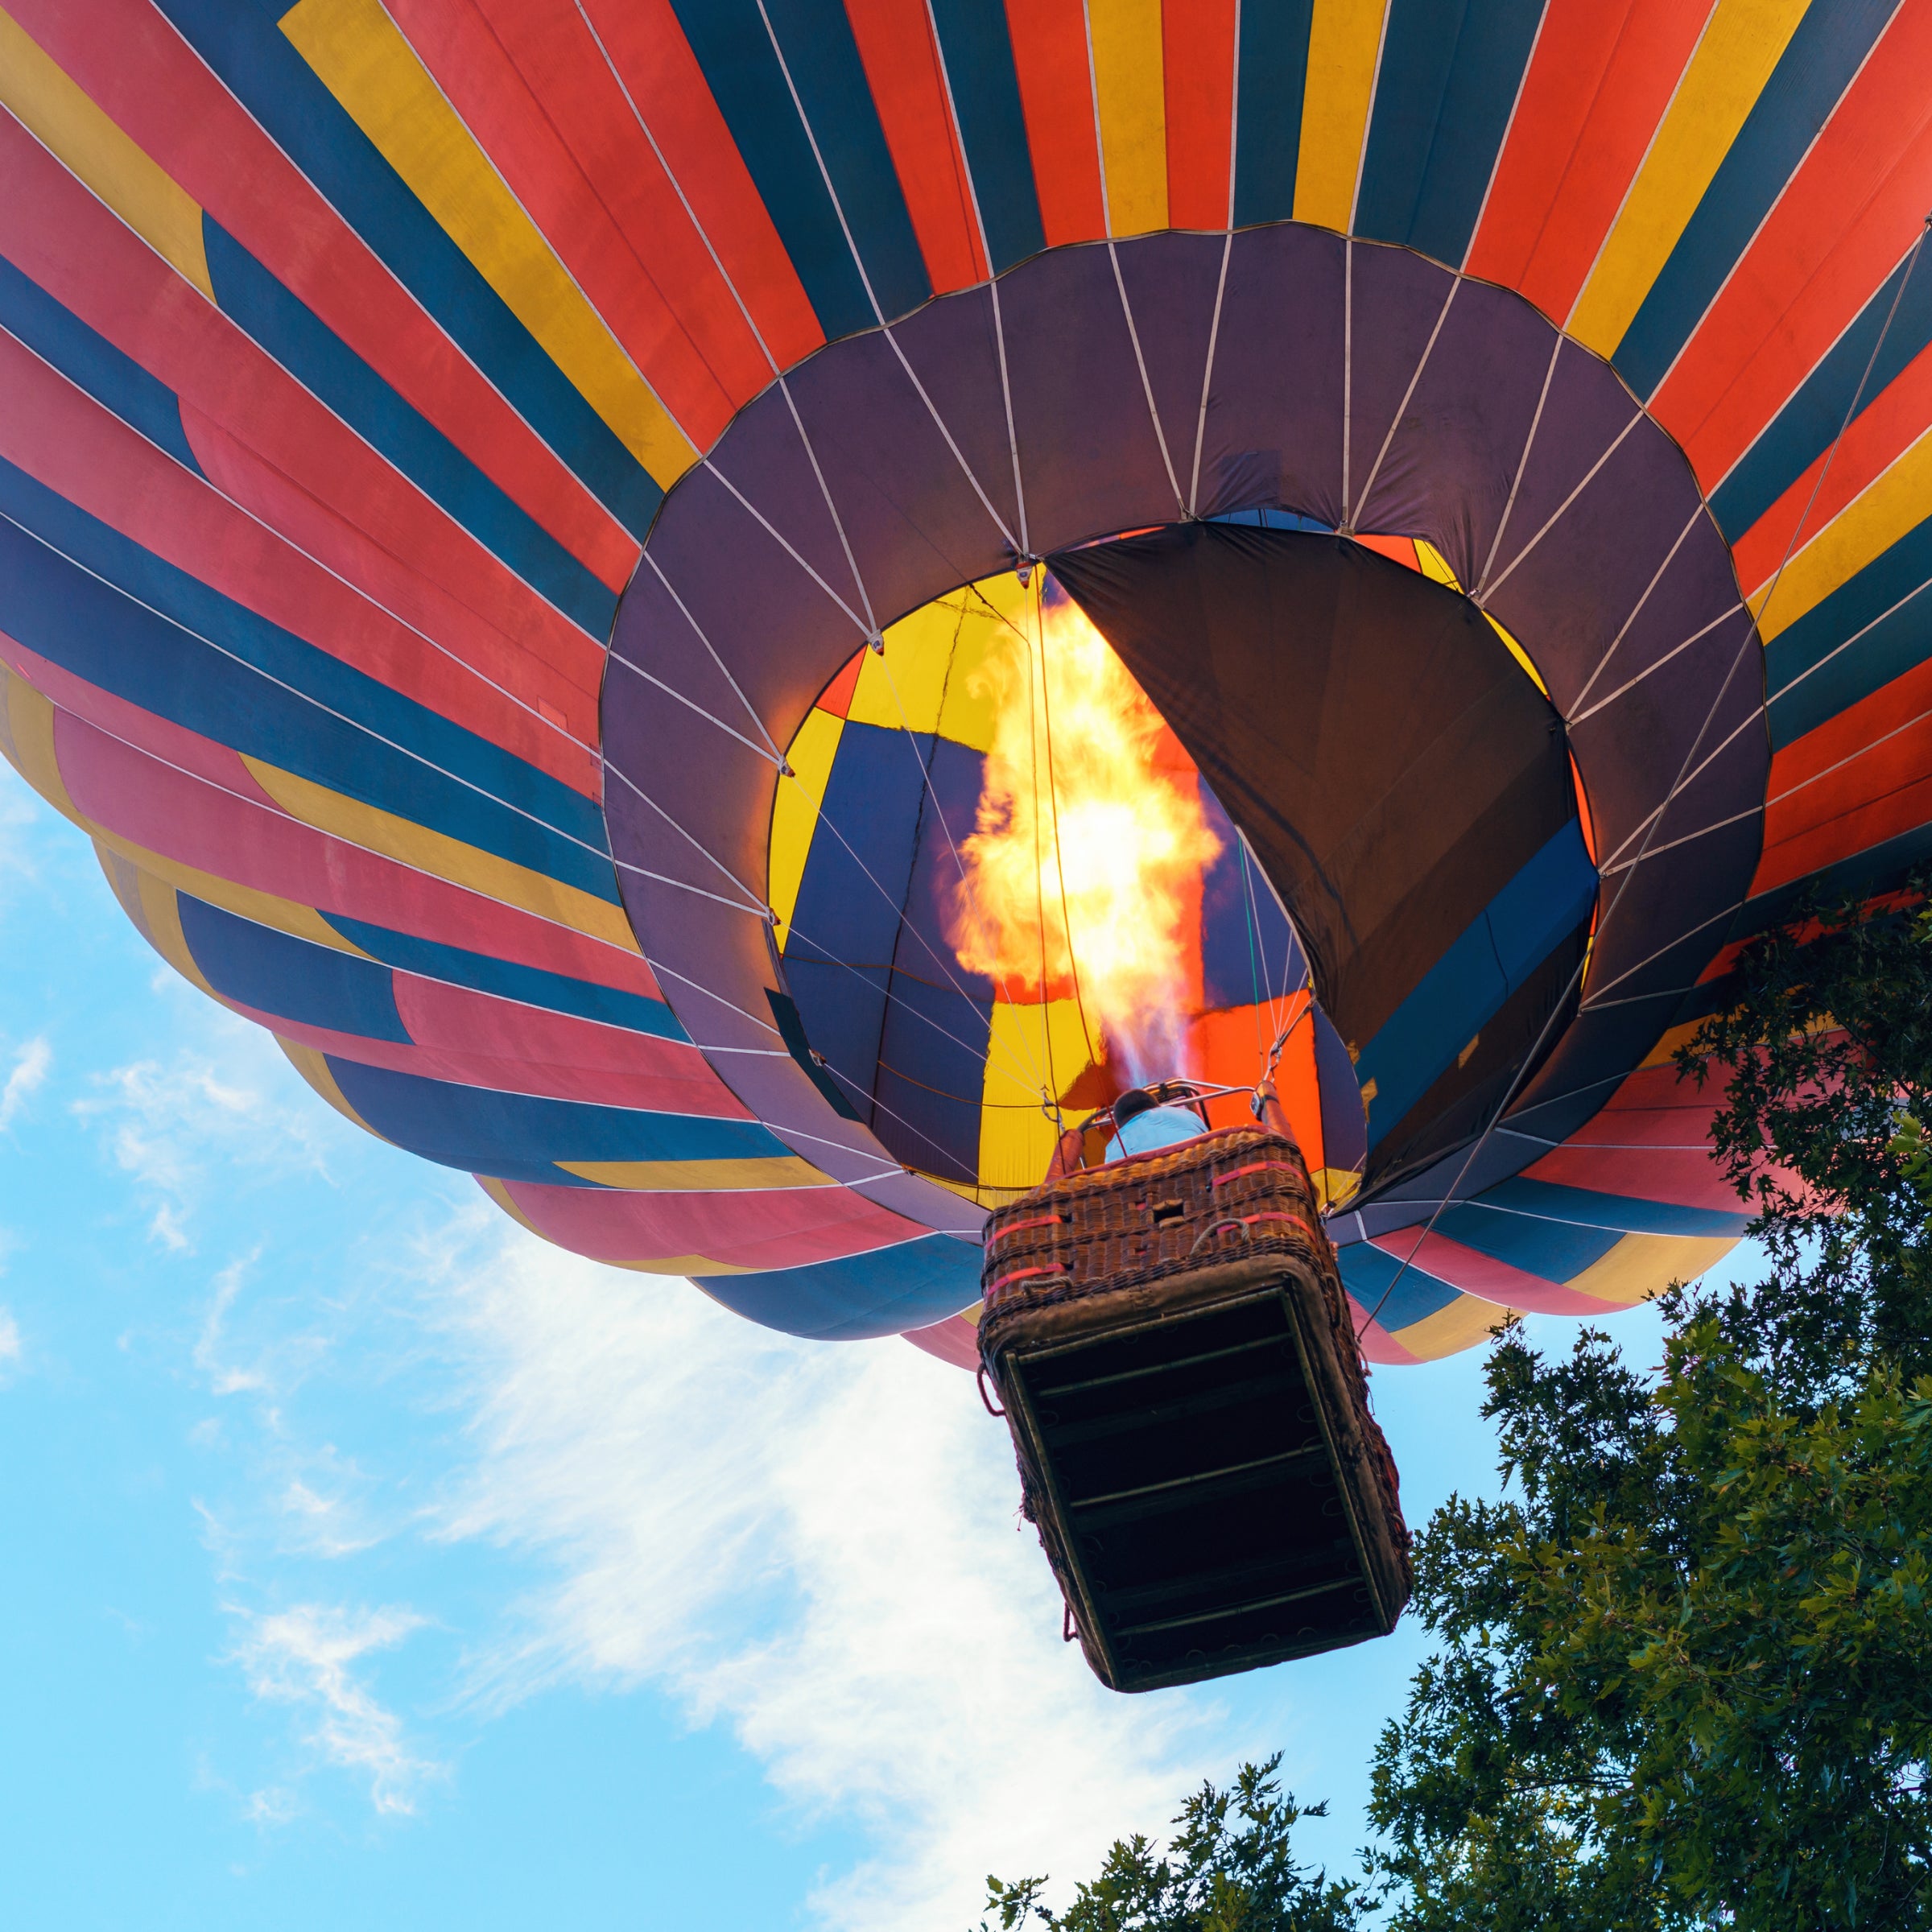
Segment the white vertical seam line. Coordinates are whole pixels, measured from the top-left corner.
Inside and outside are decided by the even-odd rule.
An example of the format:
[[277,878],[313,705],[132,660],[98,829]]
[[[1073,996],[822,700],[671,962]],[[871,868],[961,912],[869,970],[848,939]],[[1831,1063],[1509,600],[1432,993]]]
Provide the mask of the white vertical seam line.
[[1123,315],[1130,338],[1150,419],[1177,506],[1183,516],[1187,514],[1187,506],[1180,491],[1163,429],[1155,403],[1138,334],[1125,286],[1115,242],[1110,237],[1107,246]]
[[1101,193],[1104,229],[1108,237],[1113,237],[1111,210],[1096,68],[1092,44],[1092,0],[1082,0],[1083,19],[1091,96],[1092,103],[1096,167]]
[[1486,593],[1488,576],[1507,530],[1537,435],[1560,352],[1567,339],[1559,330],[1556,334],[1538,402],[1496,530],[1477,580],[1468,592],[1476,601]]
[[1356,522],[1356,512],[1366,506],[1381,466],[1426,369],[1441,329],[1463,281],[1459,275],[1451,272],[1449,291],[1393,419],[1362,489],[1360,502],[1348,514],[1352,528]]
[[1592,481],[1638,423],[1647,419],[1645,412],[1640,405],[1620,432],[1527,544],[1519,551],[1503,572],[1474,601],[1486,609],[1487,601],[1563,517]]
[[1372,77],[1369,97],[1365,111],[1348,216],[1348,230],[1352,234],[1365,167],[1367,152],[1372,130],[1381,67],[1385,52],[1389,25],[1395,0],[1383,0],[1374,69]]
[[1766,225],[1771,221],[1814,151],[1890,31],[1907,0],[1898,0],[1859,65],[1825,116],[1755,228],[1660,376],[1649,390],[1646,402],[1664,387],[1755,246]]
[[1534,34],[1513,94],[1510,110],[1487,179],[1484,189],[1459,266],[1466,270],[1469,254],[1481,232],[1482,225],[1510,139],[1544,30],[1554,1],[1545,0]]

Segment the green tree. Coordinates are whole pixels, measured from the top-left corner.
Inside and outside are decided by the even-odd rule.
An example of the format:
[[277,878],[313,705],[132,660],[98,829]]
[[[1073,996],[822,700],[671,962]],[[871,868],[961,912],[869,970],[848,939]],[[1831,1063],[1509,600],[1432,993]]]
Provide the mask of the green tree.
[[1679,1056],[1686,1079],[1728,1078],[1715,1137],[1731,1178],[1754,1206],[1769,1273],[1751,1289],[1666,1297],[1670,1331],[1660,1373],[1635,1373],[1603,1333],[1585,1330],[1567,1358],[1546,1360],[1509,1331],[1492,1353],[1485,1414],[1498,1424],[1509,1488],[1501,1502],[1450,1501],[1418,1540],[1416,1610],[1439,1642],[1377,1751],[1371,1815],[1384,1840],[1373,1860],[1398,1927],[1789,1928],[1932,1926],[1932,1163],[1920,1125],[1932,1088],[1932,921],[1897,910],[1845,910],[1755,943],[1738,961],[1734,1001]]
[[1748,1289],[1670,1291],[1662,1367],[1633,1368],[1605,1333],[1586,1328],[1567,1354],[1546,1358],[1507,1327],[1491,1352],[1484,1414],[1498,1426],[1505,1486],[1500,1501],[1451,1498],[1417,1539],[1415,1612],[1437,1641],[1376,1752],[1365,1880],[1336,1881],[1295,1864],[1288,1843],[1298,1810],[1265,1765],[1189,1799],[1168,1851],[1125,1839],[1062,1917],[1041,1903],[1042,1880],[990,1885],[1001,1932],[1037,1921],[1058,1932],[1250,1932],[1385,1926],[1393,1932],[1687,1932],[1932,1927],[1932,918],[1923,880],[1892,906],[1816,910],[1745,948],[1722,989],[1725,1004],[1678,1056],[1684,1079],[1722,1088],[1713,1134],[1719,1159],[1754,1215],[1767,1273]]
[[1263,1765],[1242,1766],[1231,1790],[1220,1791],[1210,1783],[1186,1800],[1171,1843],[1161,1852],[1142,1835],[1115,1842],[1096,1880],[1079,1886],[1074,1901],[1062,1915],[1042,1902],[1044,1878],[1007,1883],[989,1877],[988,1907],[1000,1932],[1010,1932],[1035,1921],[1051,1932],[1351,1932],[1360,1924],[1364,1897],[1358,1889],[1296,1863],[1290,1849],[1291,1829],[1302,1815],[1324,1815],[1325,1806],[1298,1807],[1276,1780],[1279,1755]]

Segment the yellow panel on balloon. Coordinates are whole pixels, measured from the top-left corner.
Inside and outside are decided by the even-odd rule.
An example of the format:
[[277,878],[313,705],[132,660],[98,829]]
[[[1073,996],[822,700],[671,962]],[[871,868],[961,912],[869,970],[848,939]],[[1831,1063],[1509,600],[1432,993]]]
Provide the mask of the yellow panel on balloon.
[[[984,1079],[979,1164],[981,1187],[1009,1191],[1030,1188],[1042,1181],[1058,1138],[1059,1125],[1042,1108],[1043,1092],[1065,1094],[1100,1055],[1097,1036],[1090,1034],[1077,1001],[1067,998],[1040,1005],[997,1001],[993,1006]],[[1069,1125],[1085,1117],[1085,1109],[1067,1115]]]
[[767,899],[776,916],[774,942],[783,951],[844,721],[840,716],[814,707],[795,735],[785,755],[794,775],[780,780],[774,796],[768,866]]
[[1010,573],[1003,573],[921,608],[884,631],[884,652],[866,654],[848,710],[850,720],[886,729],[939,734],[983,752],[992,744],[1000,675],[1026,675],[1033,632],[1029,625],[1028,593]]
[[1659,1294],[1674,1281],[1686,1282],[1697,1279],[1722,1261],[1736,1244],[1731,1237],[1691,1237],[1628,1232],[1598,1261],[1567,1282],[1570,1288],[1600,1299],[1611,1307],[1629,1305]]
[[1419,1361],[1434,1360],[1477,1346],[1519,1312],[1463,1293],[1440,1310],[1406,1327],[1392,1331],[1392,1339]]

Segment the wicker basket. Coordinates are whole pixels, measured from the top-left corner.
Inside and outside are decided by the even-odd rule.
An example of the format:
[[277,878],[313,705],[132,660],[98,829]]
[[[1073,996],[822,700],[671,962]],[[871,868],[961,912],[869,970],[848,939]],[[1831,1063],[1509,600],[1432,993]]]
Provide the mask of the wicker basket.
[[1186,1682],[1351,1644],[1392,1629],[1411,1587],[1393,1461],[1367,1406],[1367,1378],[1302,1157],[1292,1142],[1265,1129],[1235,1128],[1048,1183],[994,1214],[988,1227],[979,1346],[1013,1430],[1026,1513],[1038,1527],[1089,1664],[1112,1688],[1134,1690]]

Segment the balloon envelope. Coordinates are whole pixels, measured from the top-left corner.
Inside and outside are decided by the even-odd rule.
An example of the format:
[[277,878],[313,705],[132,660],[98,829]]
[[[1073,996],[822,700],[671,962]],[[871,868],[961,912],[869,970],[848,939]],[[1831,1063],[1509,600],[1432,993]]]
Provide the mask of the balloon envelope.
[[1924,856],[1932,821],[1932,266],[1918,258],[1932,188],[1932,8],[1516,0],[1266,9],[1200,0],[1132,9],[969,0],[21,0],[0,23],[0,749],[94,844],[128,916],[178,971],[275,1035],[331,1105],[423,1157],[471,1172],[508,1213],[581,1254],[703,1282],[753,1319],[828,1338],[910,1331],[963,1353],[985,1205],[1031,1180],[1103,1055],[1080,1000],[968,973],[947,923],[990,743],[973,667],[1059,598],[1100,630],[1159,711],[1217,847],[1186,914],[1188,1051],[1239,1084],[1286,1024],[1283,1091],[1324,1175],[1344,1274],[1377,1360],[1424,1360],[1480,1340],[1501,1307],[1600,1312],[1707,1266],[1744,1225],[1706,1145],[1715,1094],[1678,1085],[1669,1052],[1721,995],[1727,952],[1812,885],[1879,892]]

